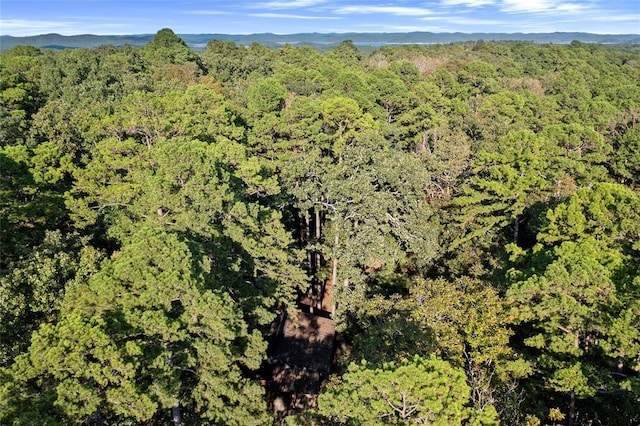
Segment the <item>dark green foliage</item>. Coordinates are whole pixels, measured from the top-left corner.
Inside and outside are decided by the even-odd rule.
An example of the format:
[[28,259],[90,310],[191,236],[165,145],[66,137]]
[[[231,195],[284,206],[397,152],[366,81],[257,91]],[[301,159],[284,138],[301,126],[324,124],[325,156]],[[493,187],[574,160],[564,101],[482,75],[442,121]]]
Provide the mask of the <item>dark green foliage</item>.
[[616,175],[620,177],[623,182],[627,182],[636,189],[640,184],[640,131],[637,126],[627,131],[617,139],[616,144],[617,148],[614,155],[613,169]]
[[88,245],[88,241],[75,235],[62,235],[58,230],[45,233],[44,241],[30,252],[7,266],[8,273],[0,277],[0,321],[3,325],[0,335],[0,366],[6,366],[14,357],[28,348],[30,334],[42,323],[51,323],[57,320],[65,289],[68,282],[85,279],[95,271],[102,256],[97,250]]
[[640,204],[639,57],[636,49],[581,44],[541,45],[523,42],[486,42],[384,47],[366,56],[355,39],[320,52],[307,47],[242,45],[212,40],[199,55],[170,29],[161,29],[147,45],[52,51],[19,46],[4,52],[0,66],[0,424],[168,424],[179,410],[184,424],[267,424],[280,421],[266,412],[265,389],[259,383],[270,323],[280,310],[294,310],[311,282],[328,290],[323,305],[344,337],[333,375],[320,393],[318,410],[286,419],[331,424],[410,424],[629,425],[640,423]]
[[199,63],[199,56],[189,49],[184,41],[179,37],[170,29],[165,28],[158,31],[155,35],[152,42],[146,46],[147,52],[153,58],[158,61],[180,64],[185,64],[190,62]]
[[0,148],[0,270],[5,268],[10,261],[28,253],[30,248],[41,242],[44,237],[45,231],[54,229],[62,226],[67,214],[60,189],[64,189],[64,186],[56,185],[56,170],[52,170],[52,175],[48,174],[48,170],[37,170],[39,160],[45,155],[44,150],[38,150],[42,156],[35,155],[23,145]]
[[[62,304],[60,320],[54,324],[45,324],[33,335],[30,350],[17,359],[10,373],[12,380],[3,386],[3,400],[9,399],[8,405],[23,404],[30,399],[48,399],[51,394],[57,396],[52,407],[72,423],[80,423],[88,417],[99,415],[126,421],[142,422],[157,418],[167,418],[172,407],[180,405],[204,421],[228,424],[264,424],[264,409],[258,397],[263,393],[259,385],[241,377],[241,367],[255,369],[259,366],[265,347],[259,334],[248,332],[239,310],[227,293],[209,288],[205,274],[209,266],[191,254],[186,244],[174,235],[144,227],[92,277],[69,284]],[[4,412],[7,421],[28,421],[34,412]],[[11,393],[16,386],[26,386],[25,393]],[[35,380],[46,383],[42,388],[30,386]]]
[[270,68],[270,61],[269,52],[264,46],[254,43],[248,48],[229,42],[218,40],[209,41],[205,50],[202,54],[202,60],[208,74],[218,81],[230,83],[239,79],[248,77],[251,73],[257,73],[261,75],[267,75]]
[[[521,327],[522,344],[530,350],[524,351],[539,375],[532,382],[546,390],[569,396],[569,416],[575,416],[574,400],[578,398],[578,406],[588,405],[593,397],[599,400],[613,393],[618,393],[621,399],[637,399],[638,363],[640,337],[638,333],[637,298],[640,280],[638,273],[638,248],[640,199],[637,193],[617,184],[604,183],[576,191],[570,199],[547,212],[546,222],[538,234],[539,244],[532,249],[526,259],[520,259],[520,267],[509,272],[513,284],[507,293],[507,302],[513,306],[513,318]],[[638,418],[638,410],[628,407],[623,415],[629,419]],[[590,416],[598,416],[597,411],[586,414],[585,423]],[[517,257],[525,254],[513,248]]]

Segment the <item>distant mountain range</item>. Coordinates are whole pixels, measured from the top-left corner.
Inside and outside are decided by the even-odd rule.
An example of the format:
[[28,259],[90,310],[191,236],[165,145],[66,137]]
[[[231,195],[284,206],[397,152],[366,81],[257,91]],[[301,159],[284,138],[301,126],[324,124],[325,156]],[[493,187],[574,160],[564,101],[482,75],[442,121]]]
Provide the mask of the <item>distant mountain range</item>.
[[[621,34],[611,35],[574,32],[536,33],[449,33],[410,32],[406,33],[306,33],[283,35],[267,33],[244,35],[214,34],[178,34],[188,45],[195,49],[203,49],[210,40],[215,39],[248,45],[254,42],[273,47],[284,44],[320,46],[329,46],[338,44],[345,40],[351,40],[357,45],[378,47],[377,46],[400,44],[432,44],[471,41],[527,41],[541,43],[566,44],[576,40],[585,43],[612,44],[640,44],[640,34]],[[0,36],[0,49],[5,50],[18,45],[29,45],[41,48],[58,49],[88,47],[96,47],[102,45],[124,45],[141,46],[151,42],[155,34],[127,35],[83,35],[65,36],[57,34],[45,34],[25,37]]]

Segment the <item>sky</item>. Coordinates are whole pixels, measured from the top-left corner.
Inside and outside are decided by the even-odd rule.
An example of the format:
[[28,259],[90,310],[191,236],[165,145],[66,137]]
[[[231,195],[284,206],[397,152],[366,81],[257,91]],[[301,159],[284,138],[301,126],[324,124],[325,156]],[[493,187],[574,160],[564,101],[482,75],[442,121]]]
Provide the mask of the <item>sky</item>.
[[640,34],[640,0],[476,0],[384,1],[362,0],[343,1],[327,0],[260,1],[172,0],[0,0],[0,35],[25,36],[52,33],[67,35],[88,34],[154,34],[161,28],[171,28],[176,34],[245,34],[269,32],[279,34],[315,32],[322,33],[366,32],[490,32],[505,33],[524,32],[587,32],[603,34]]

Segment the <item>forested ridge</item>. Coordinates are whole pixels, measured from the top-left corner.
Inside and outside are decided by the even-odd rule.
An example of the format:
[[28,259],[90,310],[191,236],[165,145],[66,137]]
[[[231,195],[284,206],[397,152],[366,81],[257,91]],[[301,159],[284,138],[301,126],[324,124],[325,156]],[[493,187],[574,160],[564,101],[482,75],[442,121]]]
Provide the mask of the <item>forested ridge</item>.
[[[353,41],[361,49],[372,49],[376,46],[407,44],[427,44],[464,42],[480,40],[501,41],[511,41],[518,40],[539,43],[567,44],[573,41],[631,46],[640,43],[640,34],[599,34],[579,32],[527,33],[476,33],[410,32],[392,33],[388,32],[315,33],[282,34],[264,33],[242,34],[177,34],[189,47],[201,51],[211,40],[228,41],[243,45],[248,45],[254,42],[270,47],[278,48],[283,44],[290,44],[298,46],[309,46],[322,51],[335,47],[346,39]],[[0,50],[5,50],[20,45],[29,45],[41,48],[52,49],[77,48],[94,48],[103,45],[123,46],[121,45],[143,46],[152,41],[155,34],[105,35],[94,35],[90,34],[66,36],[54,33],[29,36],[18,36],[0,35]]]
[[[366,56],[349,40],[325,52],[289,45],[274,49],[215,40],[196,53],[169,29],[162,29],[146,47],[114,46],[53,52],[23,45],[11,48],[0,59],[0,424],[69,424],[205,424],[238,425],[301,424],[640,425],[640,56],[634,48],[583,44],[551,45],[522,42],[481,42],[383,47]],[[283,418],[268,409],[260,372],[266,357],[270,326],[280,311],[295,311],[297,299],[316,282],[329,283],[336,324],[344,342],[330,378],[323,385],[315,408]]]

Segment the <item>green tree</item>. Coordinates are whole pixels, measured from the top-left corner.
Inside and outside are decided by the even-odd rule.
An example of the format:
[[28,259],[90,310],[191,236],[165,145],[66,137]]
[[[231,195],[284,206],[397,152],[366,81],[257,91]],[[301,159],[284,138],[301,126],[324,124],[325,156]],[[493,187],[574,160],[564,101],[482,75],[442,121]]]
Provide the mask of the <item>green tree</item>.
[[418,279],[410,286],[410,297],[404,301],[408,314],[432,341],[439,356],[466,371],[469,383],[473,389],[473,402],[481,407],[496,403],[495,389],[503,382],[522,376],[527,371],[517,359],[509,345],[509,340],[512,333],[508,328],[509,320],[503,301],[495,289],[479,280],[466,277],[461,277],[452,282],[441,279],[431,280]]
[[359,62],[362,58],[362,54],[352,40],[344,40],[340,45],[330,51],[329,54],[337,59],[342,63],[351,64]]
[[89,246],[85,238],[81,238],[77,235],[64,235],[59,231],[46,231],[43,242],[24,255],[18,260],[8,264],[5,272],[0,278],[0,321],[3,325],[0,335],[0,366],[8,366],[15,356],[27,350],[32,332],[42,323],[53,323],[57,320],[66,286],[76,280],[84,280],[95,271],[102,256],[99,251]]
[[608,181],[607,172],[610,154],[612,150],[611,143],[591,127],[582,123],[573,123],[569,124],[555,124],[545,127],[542,133],[548,140],[554,143],[555,147],[551,149],[557,154],[551,166],[553,173],[557,176],[556,181],[569,180],[580,186],[589,185],[594,182]]
[[77,181],[67,201],[77,225],[83,227],[105,224],[109,235],[123,241],[145,222],[168,229],[188,233],[197,240],[207,242],[206,250],[221,266],[218,271],[221,281],[242,300],[247,313],[253,312],[260,322],[269,322],[275,313],[263,310],[275,304],[278,298],[290,299],[297,288],[305,282],[291,238],[283,226],[281,213],[260,203],[260,194],[272,194],[274,183],[261,176],[262,169],[259,162],[246,156],[246,152],[242,146],[225,138],[211,144],[194,140],[160,138],[150,147],[133,140],[108,139],[97,145],[93,161],[77,175]]
[[369,424],[373,425],[392,424],[422,424],[445,425],[460,424],[468,415],[464,407],[468,400],[469,390],[462,371],[454,368],[448,363],[434,357],[423,358],[417,356],[397,364],[390,363],[380,367],[373,367],[364,362],[351,364],[340,380],[329,384],[319,397],[319,414],[338,424]]
[[[565,405],[569,422],[586,422],[590,418],[607,415],[612,424],[631,424],[640,414],[633,406],[638,399],[638,355],[640,351],[640,336],[638,332],[637,299],[639,279],[637,266],[640,200],[638,194],[620,184],[600,183],[580,189],[553,209],[548,210],[537,234],[538,245],[526,251],[510,246],[516,266],[509,273],[511,284],[506,296],[522,343],[526,349],[524,353],[539,374],[528,381],[534,395],[548,395],[540,399],[547,404]],[[565,396],[558,401],[549,396],[549,389]],[[617,418],[629,419],[630,423],[614,423]],[[614,402],[611,395],[617,395],[619,402]],[[575,417],[581,411],[583,421]]]
[[0,146],[26,143],[29,125],[31,117],[45,101],[40,92],[39,81],[41,77],[41,63],[40,59],[41,53],[39,49],[29,46],[16,46],[3,53],[0,62]]
[[346,145],[335,163],[315,151],[292,158],[288,172],[295,183],[290,190],[296,199],[296,205],[302,212],[312,209],[324,217],[321,239],[315,243],[315,249],[320,251],[331,266],[327,274],[333,284],[333,293],[339,305],[340,314],[366,312],[369,298],[377,292],[387,295],[399,290],[395,284],[385,285],[384,273],[410,265],[418,269],[423,268],[434,257],[438,228],[424,199],[423,190],[426,177],[424,169],[415,155],[391,150],[384,139],[374,131],[361,133]]
[[465,241],[476,240],[476,245],[491,244],[497,239],[506,237],[507,241],[520,242],[522,215],[528,207],[545,198],[550,185],[550,161],[546,151],[550,145],[546,138],[529,131],[510,133],[500,141],[500,149],[495,151],[480,151],[475,157],[473,168],[474,174],[467,185],[462,186],[462,195],[456,198],[455,204],[462,209],[455,219],[462,229],[462,235],[452,242],[452,250]]
[[546,220],[537,236],[538,241],[547,244],[557,244],[567,241],[578,241],[586,237],[594,238],[610,247],[622,248],[625,253],[635,255],[640,249],[638,242],[640,238],[640,195],[626,187],[622,185],[610,183],[596,183],[590,187],[578,189],[570,198],[553,209],[547,211]]
[[510,132],[529,130],[536,130],[541,128],[541,121],[539,117],[542,107],[540,100],[536,95],[529,91],[522,91],[518,92],[508,91],[503,91],[498,93],[492,94],[483,99],[482,104],[478,107],[477,114],[478,125],[484,139],[489,143],[500,139]]
[[496,82],[497,73],[495,66],[485,61],[478,60],[467,63],[459,73],[458,76],[458,80],[464,85],[468,95],[490,94],[495,92],[497,89],[497,80]]
[[196,82],[200,76],[205,73],[205,68],[198,54],[187,46],[185,42],[170,29],[166,28],[160,30],[155,34],[152,42],[146,45],[143,49],[144,58],[150,63],[151,78],[152,84],[155,90],[161,92],[169,90],[184,90],[188,85]]
[[374,109],[375,104],[375,100],[372,94],[372,89],[367,81],[368,75],[359,69],[347,68],[336,75],[324,76],[323,80],[324,86],[323,94],[329,98],[340,97],[347,97],[356,101],[361,108],[365,111],[370,112]]
[[372,93],[368,95],[374,99],[383,112],[381,115],[387,124],[391,124],[396,121],[398,116],[409,109],[409,100],[411,99],[409,91],[403,81],[395,74],[389,70],[380,69],[371,72],[368,81],[368,85]]
[[154,59],[171,63],[180,64],[192,63],[199,66],[199,59],[196,53],[190,50],[186,43],[169,28],[163,28],[154,35],[153,41],[146,46],[146,50]]
[[[526,332],[523,342],[541,380],[543,389],[565,395],[567,413],[570,425],[575,421],[577,400],[583,400],[597,396],[598,392],[620,388],[613,375],[618,365],[632,365],[637,363],[632,360],[640,352],[635,325],[628,321],[628,316],[635,309],[632,295],[637,292],[637,278],[624,273],[628,259],[617,250],[609,248],[590,236],[576,242],[568,241],[553,249],[539,250],[532,261],[535,266],[524,273],[512,272],[513,283],[506,295],[511,306],[514,319]],[[628,337],[619,340],[621,333]],[[617,346],[624,341],[623,347]]]
[[341,153],[348,141],[354,137],[363,127],[372,125],[366,122],[368,117],[363,116],[363,112],[357,102],[353,99],[342,97],[333,97],[323,102],[322,107],[322,115],[325,133],[331,135],[332,141],[332,152],[335,157],[340,158]]
[[207,43],[205,51],[201,54],[202,60],[208,74],[212,76],[218,81],[226,83],[234,83],[241,79],[246,78],[253,73],[257,73],[264,75],[268,74],[270,70],[270,64],[269,51],[263,46],[255,43],[248,47],[243,46],[239,46],[232,42],[227,42],[220,40],[212,40]]
[[132,137],[150,147],[158,138],[187,137],[213,143],[218,138],[226,138],[236,141],[243,141],[245,132],[238,122],[238,114],[224,98],[221,94],[203,84],[193,84],[182,91],[169,91],[162,94],[137,91],[123,99],[117,110],[103,121],[108,133],[120,139]]
[[267,78],[260,80],[250,87],[247,93],[247,102],[250,115],[260,116],[268,113],[280,111],[284,105],[287,94],[287,90],[285,86],[273,78]]
[[636,126],[628,130],[622,135],[616,139],[615,145],[616,149],[613,155],[613,169],[616,176],[624,182],[637,188],[640,186],[640,152],[640,132]]
[[[0,269],[4,268],[11,260],[18,258],[42,241],[45,231],[54,229],[61,225],[67,214],[64,204],[62,191],[55,184],[55,178],[46,174],[46,170],[34,170],[31,166],[39,160],[23,145],[0,147],[0,242]],[[39,154],[44,155],[43,150],[39,150]],[[47,180],[54,181],[51,185]]]
[[228,294],[214,289],[206,275],[210,263],[192,252],[185,241],[174,234],[143,227],[94,275],[83,281],[77,281],[68,289],[62,304],[60,319],[56,324],[44,324],[33,336],[29,352],[19,357],[8,375],[10,379],[3,386],[3,422],[27,422],[38,417],[37,409],[52,403],[45,414],[57,413],[65,423],[81,424],[89,419],[98,420],[145,422],[152,421],[164,422],[184,409],[195,420],[226,424],[264,424],[267,420],[263,405],[261,386],[243,376],[242,369],[258,369],[266,346],[258,331],[249,331],[240,310]]

